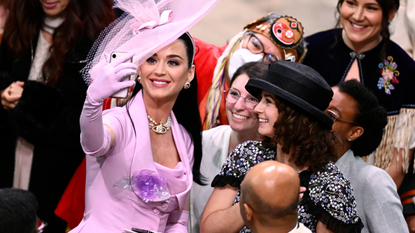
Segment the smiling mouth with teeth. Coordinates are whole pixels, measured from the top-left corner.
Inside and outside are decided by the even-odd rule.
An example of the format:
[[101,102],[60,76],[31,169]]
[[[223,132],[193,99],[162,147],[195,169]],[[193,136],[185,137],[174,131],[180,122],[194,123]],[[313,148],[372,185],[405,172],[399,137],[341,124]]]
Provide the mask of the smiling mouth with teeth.
[[353,23],[351,23],[354,28],[361,29],[365,28],[365,26],[358,25]]
[[234,118],[241,119],[247,119],[247,117],[239,115],[235,113],[232,114]]
[[158,84],[168,84],[168,82],[159,81],[153,80],[152,81],[153,83]]
[[262,123],[268,123],[268,121],[270,120],[266,119],[259,118],[259,122]]

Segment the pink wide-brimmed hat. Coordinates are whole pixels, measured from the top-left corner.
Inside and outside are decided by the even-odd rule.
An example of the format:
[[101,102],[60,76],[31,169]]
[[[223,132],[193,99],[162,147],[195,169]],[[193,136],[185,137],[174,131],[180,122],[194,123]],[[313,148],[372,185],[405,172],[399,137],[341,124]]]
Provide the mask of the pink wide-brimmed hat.
[[209,12],[220,0],[114,0],[114,8],[122,9],[125,13],[112,23],[103,31],[95,42],[88,55],[86,67],[81,71],[84,76],[85,81],[89,84],[100,67],[94,68],[97,63],[107,64],[111,53],[115,51],[120,52],[134,52],[133,62],[139,66],[147,59],[162,48],[171,43],[187,31]]

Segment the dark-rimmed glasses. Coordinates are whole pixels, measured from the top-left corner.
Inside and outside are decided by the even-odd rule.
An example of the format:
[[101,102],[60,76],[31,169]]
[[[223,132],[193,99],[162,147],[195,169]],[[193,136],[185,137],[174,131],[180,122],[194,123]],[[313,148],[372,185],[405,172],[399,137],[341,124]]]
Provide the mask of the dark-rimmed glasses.
[[262,43],[254,33],[249,33],[248,36],[248,41],[247,46],[246,46],[249,51],[255,54],[264,54],[263,61],[266,62],[271,62],[279,60],[275,55],[268,53],[267,54],[264,50],[264,47]]
[[242,96],[238,90],[234,88],[229,88],[231,89],[225,90],[226,101],[231,104],[235,104],[239,99],[241,96],[244,100],[244,103],[246,107],[246,108],[251,110],[255,108],[255,107],[258,103],[259,102],[258,99],[249,94],[246,96]]
[[335,112],[332,110],[328,109],[327,108],[326,113],[334,122],[342,122],[356,125],[360,125],[359,124],[351,120],[341,117]]

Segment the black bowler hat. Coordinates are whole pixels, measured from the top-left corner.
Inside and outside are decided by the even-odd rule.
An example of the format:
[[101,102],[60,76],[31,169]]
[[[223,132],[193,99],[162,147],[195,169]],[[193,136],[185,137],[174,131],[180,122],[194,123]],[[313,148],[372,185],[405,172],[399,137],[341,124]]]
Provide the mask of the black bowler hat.
[[313,116],[326,126],[331,129],[333,121],[328,115],[324,113],[332,99],[333,93],[332,89],[318,72],[311,68],[305,65],[288,61],[278,61],[270,63],[267,73],[266,80],[256,79],[249,79],[249,80],[245,87],[248,92],[255,96],[258,94],[258,89],[267,91],[274,94],[279,98],[305,111]]

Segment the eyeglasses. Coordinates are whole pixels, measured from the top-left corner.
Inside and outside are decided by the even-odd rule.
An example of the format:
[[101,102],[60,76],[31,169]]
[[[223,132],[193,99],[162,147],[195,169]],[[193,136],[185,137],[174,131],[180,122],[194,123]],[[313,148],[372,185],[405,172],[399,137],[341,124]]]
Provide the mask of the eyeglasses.
[[231,88],[225,91],[226,98],[226,101],[231,104],[235,104],[239,99],[241,97],[243,97],[246,108],[251,110],[255,108],[259,101],[254,97],[252,95],[242,96],[238,90],[234,88]]
[[267,54],[264,50],[264,47],[261,41],[256,37],[254,33],[250,33],[248,34],[249,36],[247,45],[247,49],[251,52],[255,54],[260,54],[260,53],[264,54],[263,61],[266,62],[271,62],[279,60],[275,55],[268,53]]
[[349,124],[359,125],[359,124],[355,122],[345,118],[341,117],[335,112],[329,109],[328,110],[327,108],[326,113],[335,123],[336,121],[338,122],[351,123]]

